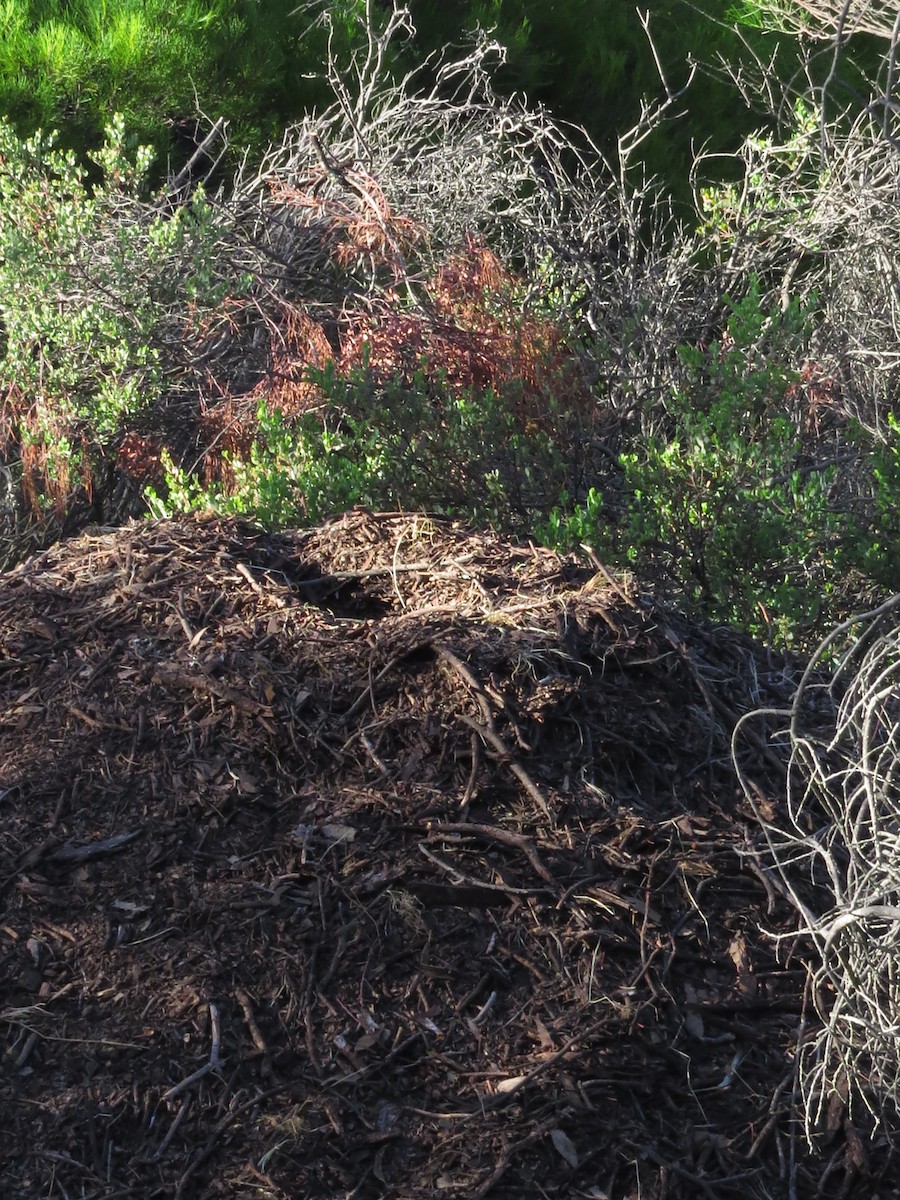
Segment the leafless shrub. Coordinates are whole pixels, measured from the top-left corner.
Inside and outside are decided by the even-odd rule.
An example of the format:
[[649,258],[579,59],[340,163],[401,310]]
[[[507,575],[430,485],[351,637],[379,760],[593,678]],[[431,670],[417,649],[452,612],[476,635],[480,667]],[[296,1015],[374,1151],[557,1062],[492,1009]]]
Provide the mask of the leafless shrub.
[[797,347],[803,358],[816,362],[832,381],[846,416],[856,419],[872,436],[883,439],[900,384],[900,203],[900,161],[896,105],[872,82],[871,102],[837,111],[809,69],[804,86],[796,79],[790,105],[785,108],[768,65],[759,63],[756,80],[738,74],[737,83],[778,109],[779,133],[748,138],[736,157],[742,181],[738,186],[698,192],[706,220],[703,232],[716,252],[724,280],[738,280],[754,273],[761,277],[770,296],[785,309],[792,300],[808,309],[815,324],[809,345]]
[[[820,963],[811,984],[811,996],[822,1023],[799,1049],[799,1077],[806,1110],[807,1135],[812,1141],[824,1125],[861,1106],[896,1131],[900,1098],[900,846],[900,600],[896,596],[877,609],[843,624],[818,648],[796,692],[788,718],[791,759],[788,775],[789,823],[775,826],[764,817],[751,784],[742,779],[767,838],[770,860],[798,912],[803,933],[811,940]],[[849,642],[828,679],[823,670],[830,657],[849,638]]]
[[[427,322],[435,313],[427,281],[475,242],[489,247],[504,269],[522,280],[515,302],[523,312],[540,310],[589,342],[597,391],[622,417],[651,412],[679,377],[678,345],[702,337],[723,310],[721,287],[698,267],[698,248],[690,233],[678,225],[659,189],[641,175],[634,158],[639,145],[658,124],[676,115],[682,92],[670,89],[661,70],[664,99],[645,106],[638,124],[620,138],[616,162],[607,162],[583,131],[556,121],[545,110],[496,94],[491,78],[505,51],[481,31],[461,59],[431,61],[397,80],[388,74],[391,42],[413,34],[409,11],[395,2],[383,24],[377,21],[375,4],[366,5],[363,46],[348,66],[330,53],[325,72],[336,102],[326,111],[291,130],[256,169],[241,172],[228,203],[277,266],[279,291],[324,323],[336,345],[341,329],[352,328],[355,312],[403,311]],[[328,25],[327,6],[317,18]]]
[[[833,433],[854,419],[875,441],[892,441],[900,377],[900,130],[895,63],[900,21],[895,5],[798,0],[764,7],[783,16],[782,27],[830,41],[831,68],[823,82],[811,69],[780,113],[782,134],[748,140],[741,152],[742,186],[704,198],[724,272],[763,271],[772,294],[807,305],[816,320],[806,365],[790,399],[812,396]],[[900,941],[900,599],[895,597],[836,628],[815,652],[787,714],[789,820],[776,825],[767,819],[750,782],[741,778],[767,839],[769,864],[778,873],[818,960],[809,991],[820,1022],[798,1048],[798,1066],[809,1140],[861,1108],[896,1134],[900,1101],[900,975],[897,970]],[[866,96],[839,110],[835,84],[846,39],[857,30],[876,34],[888,43],[882,68]],[[853,489],[866,490],[867,470],[845,473],[843,502],[853,504]],[[778,97],[771,73],[759,64],[757,96]]]
[[755,7],[760,20],[768,27],[784,32],[820,40],[844,40],[856,33],[866,33],[879,38],[890,40],[894,37],[899,14],[895,3],[890,0],[756,0]]

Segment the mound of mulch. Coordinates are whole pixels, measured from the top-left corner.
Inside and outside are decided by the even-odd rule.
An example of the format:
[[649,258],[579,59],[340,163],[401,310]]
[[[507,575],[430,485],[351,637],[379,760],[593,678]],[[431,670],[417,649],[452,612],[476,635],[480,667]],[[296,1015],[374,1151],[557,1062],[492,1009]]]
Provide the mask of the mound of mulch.
[[[466,1198],[592,1197],[596,1200],[871,1195],[883,1170],[839,1110],[817,1156],[807,1153],[796,1120],[792,1065],[805,1004],[806,962],[793,942],[776,951],[773,935],[793,927],[790,911],[748,852],[760,833],[734,778],[729,733],[742,711],[787,702],[795,682],[792,666],[733,632],[700,627],[650,605],[594,565],[432,519],[356,512],[313,532],[273,535],[211,516],[84,534],[0,576],[0,1012],[6,1047],[0,1085],[0,1164],[4,1197]],[[745,749],[773,818],[779,813],[781,764],[760,740]]]

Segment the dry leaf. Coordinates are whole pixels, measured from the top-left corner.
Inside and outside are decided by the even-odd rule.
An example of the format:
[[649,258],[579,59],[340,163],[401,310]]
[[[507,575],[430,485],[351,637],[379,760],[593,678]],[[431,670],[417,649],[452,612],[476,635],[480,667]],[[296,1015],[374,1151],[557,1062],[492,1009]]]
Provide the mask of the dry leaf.
[[705,1026],[702,1017],[697,1013],[688,1013],[685,1018],[685,1027],[692,1036],[700,1040],[704,1040]]
[[515,1091],[524,1083],[526,1076],[521,1075],[500,1081],[496,1086],[496,1092],[500,1094],[508,1094]]
[[579,1162],[578,1155],[575,1147],[571,1140],[562,1130],[557,1129],[550,1131],[550,1137],[555,1149],[573,1170],[577,1169]]

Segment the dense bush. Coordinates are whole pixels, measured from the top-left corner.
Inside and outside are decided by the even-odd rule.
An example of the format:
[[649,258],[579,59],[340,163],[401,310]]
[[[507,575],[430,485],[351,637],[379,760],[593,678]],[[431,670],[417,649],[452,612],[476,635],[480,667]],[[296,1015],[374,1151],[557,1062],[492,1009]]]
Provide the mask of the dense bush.
[[18,485],[20,503],[6,506],[7,528],[24,527],[40,539],[86,511],[111,517],[111,494],[121,490],[116,463],[123,437],[143,422],[165,421],[170,438],[185,424],[184,395],[196,393],[203,341],[247,295],[250,277],[227,251],[227,228],[199,188],[185,204],[173,209],[146,192],[152,151],[128,144],[120,117],[108,127],[106,144],[93,155],[93,182],[72,151],[59,150],[49,135],[20,140],[6,122],[0,122],[0,376],[3,394],[0,440],[7,479]]
[[271,527],[314,523],[359,504],[378,510],[422,510],[458,516],[525,534],[569,481],[563,448],[549,433],[518,427],[508,394],[454,389],[419,371],[408,380],[378,381],[370,370],[355,371],[345,378],[331,369],[313,374],[324,402],[316,411],[291,420],[262,402],[258,411],[258,428],[248,453],[230,463],[227,480],[205,484],[167,459],[164,496],[153,487],[148,494],[151,511],[160,516],[198,508],[251,515]]
[[147,190],[148,153],[127,150],[121,124],[89,173],[43,140],[22,142],[5,126],[0,191],[0,300],[7,523],[46,538],[91,515],[112,521],[140,510],[142,488],[157,512],[207,504],[277,523],[312,521],[355,502],[461,513],[566,548],[587,542],[611,564],[636,568],[645,584],[713,616],[786,638],[807,636],[864,591],[900,584],[900,439],[897,420],[897,162],[878,114],[830,122],[811,83],[806,99],[782,110],[776,132],[747,139],[733,161],[734,182],[700,188],[694,224],[680,222],[631,156],[646,130],[675,105],[668,95],[609,161],[546,113],[494,92],[497,47],[483,36],[462,61],[397,81],[395,45],[409,33],[408,13],[395,9],[362,31],[363,47],[348,65],[333,53],[325,74],[336,101],[238,173],[226,190],[181,199]]
[[[560,171],[546,119],[496,104],[485,81],[478,102],[469,88],[480,66],[460,81],[461,104],[380,85],[358,111],[346,111],[343,98],[312,127],[296,130],[255,170],[239,175],[228,195],[210,199],[198,188],[184,204],[146,191],[147,151],[129,160],[118,124],[94,164],[97,178],[41,138],[23,143],[5,126],[0,259],[5,294],[0,301],[5,340],[0,372],[4,393],[3,454],[36,521],[71,522],[86,511],[107,521],[127,513],[136,486],[156,474],[165,448],[179,469],[231,487],[242,477],[235,457],[253,446],[259,401],[293,419],[317,399],[304,373],[337,359],[349,375],[365,361],[381,386],[400,379],[408,394],[391,416],[398,438],[417,401],[413,377],[424,355],[439,409],[440,378],[448,377],[449,437],[456,423],[477,424],[486,405],[499,441],[508,442],[500,408],[487,394],[515,395],[515,430],[536,418],[539,429],[559,387],[585,392],[564,359],[564,330],[554,324],[544,297],[527,298],[523,285],[479,239],[492,233],[512,257],[535,257],[540,230],[560,221],[555,193],[516,194],[524,170],[537,170],[529,155],[546,139],[545,168]],[[459,148],[480,145],[486,175],[496,190],[475,188]],[[339,169],[363,129],[369,131],[370,166]],[[418,152],[411,161],[395,158],[399,130]],[[381,51],[369,56],[375,75],[361,82],[383,84]],[[482,460],[493,454],[486,424],[480,429]],[[467,390],[475,397],[468,411],[460,396]]]
[[810,336],[808,316],[792,303],[784,313],[762,309],[756,283],[752,278],[747,295],[734,305],[722,338],[705,346],[685,345],[679,349],[685,377],[668,398],[656,429],[629,437],[619,457],[621,472],[619,495],[604,499],[596,490],[581,506],[554,509],[543,529],[545,538],[560,547],[589,542],[610,562],[631,566],[644,582],[655,580],[663,590],[712,617],[789,639],[806,625],[812,626],[843,599],[846,573],[860,565],[866,541],[852,514],[835,506],[839,477],[838,463],[816,461],[817,433],[792,402],[803,394],[796,356]]

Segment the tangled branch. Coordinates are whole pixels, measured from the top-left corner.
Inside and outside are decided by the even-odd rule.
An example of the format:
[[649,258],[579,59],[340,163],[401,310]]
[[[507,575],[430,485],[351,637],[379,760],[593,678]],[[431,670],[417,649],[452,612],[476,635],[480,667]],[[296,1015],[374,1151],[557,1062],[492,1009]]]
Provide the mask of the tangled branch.
[[[900,1095],[900,777],[900,597],[894,597],[880,607],[837,628],[819,648],[797,689],[790,713],[789,823],[775,827],[761,812],[752,786],[742,774],[745,790],[767,835],[769,861],[780,876],[819,961],[810,990],[822,1025],[799,1050],[800,1083],[805,1103],[807,1136],[812,1139],[835,1108],[864,1106],[873,1116],[896,1127]],[[850,635],[852,640],[828,679],[822,671],[829,656]]]
[[759,0],[756,7],[759,17],[767,26],[784,32],[820,40],[837,39],[841,43],[854,34],[863,33],[890,41],[895,38],[900,14],[892,0]]

